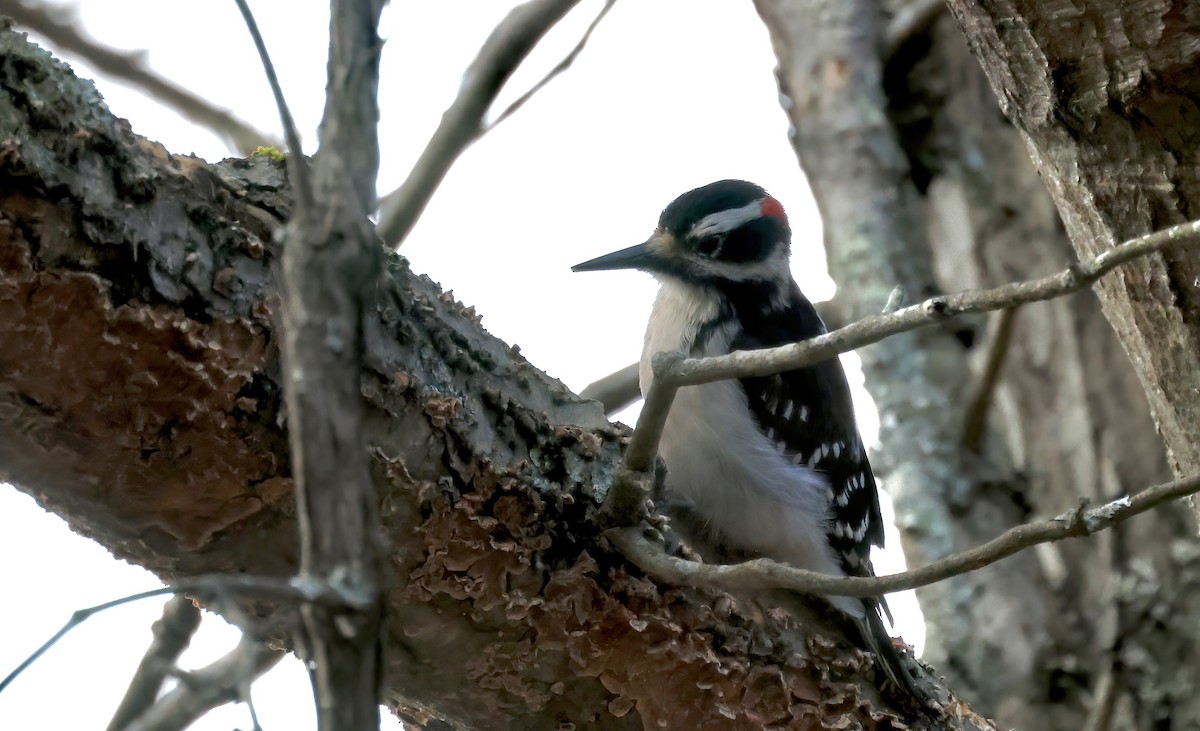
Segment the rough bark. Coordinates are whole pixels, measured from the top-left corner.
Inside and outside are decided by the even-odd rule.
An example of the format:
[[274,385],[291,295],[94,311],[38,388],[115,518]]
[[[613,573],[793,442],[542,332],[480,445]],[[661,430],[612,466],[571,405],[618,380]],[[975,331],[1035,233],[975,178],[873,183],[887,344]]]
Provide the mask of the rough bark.
[[[1020,130],[1051,193],[1076,252],[1091,255],[1129,237],[1196,217],[1200,200],[1200,54],[1200,7],[1170,0],[1093,0],[1071,3],[1000,0],[951,0],[950,4],[1007,115]],[[1200,392],[1195,387],[1200,364],[1197,330],[1200,326],[1200,259],[1186,252],[1167,250],[1097,287],[1103,311],[1116,330],[1145,387],[1156,422],[1167,446],[1171,467],[1180,475],[1200,471],[1200,448],[1192,429],[1200,418]]]
[[[1186,547],[1195,528],[1180,506],[1160,511],[1088,544],[1059,544],[1039,553],[1041,569],[1053,591],[1026,601],[1043,604],[1047,624],[1033,629],[1027,616],[1012,617],[1001,634],[1039,637],[1026,672],[1014,686],[991,688],[996,716],[1015,725],[1075,729],[1097,705],[1095,694],[1107,674],[1116,673],[1114,727],[1151,728],[1165,719],[1194,724],[1197,717],[1186,678],[1192,678],[1190,653],[1162,652],[1165,646],[1195,647],[1195,612],[1180,609],[1179,599],[1195,593],[1195,555]],[[984,453],[990,463],[1009,466],[1020,479],[1008,481],[1012,500],[1031,514],[1050,515],[1077,500],[1106,501],[1166,476],[1166,459],[1141,384],[1094,296],[1080,296],[1022,309],[1016,316],[989,424]],[[1027,155],[1021,135],[999,115],[995,100],[950,16],[936,26],[926,55],[915,63],[902,86],[891,87],[893,103],[926,110],[927,133],[914,141],[910,154],[930,176],[929,205],[935,213],[930,237],[940,263],[939,280],[947,287],[987,285],[1057,269],[1075,258],[1052,202]],[[1154,613],[1172,617],[1167,623],[1149,616]],[[975,366],[987,356],[979,351]]]
[[[856,301],[860,309],[878,308],[892,286],[954,290],[1036,276],[1062,267],[1075,259],[1051,201],[1016,129],[1008,124],[948,13],[928,27],[909,28],[898,38],[866,2],[842,22],[862,36],[850,42],[829,32],[835,17],[824,2],[782,13],[783,4],[759,2],[780,59],[780,83],[796,133],[795,145],[823,209],[831,272],[840,286],[838,299]],[[869,386],[880,410],[882,445],[877,461],[893,494],[910,564],[980,542],[1012,522],[1059,513],[1082,498],[1103,501],[1165,476],[1165,460],[1141,386],[1092,295],[1023,308],[1015,315],[979,454],[963,447],[964,420],[985,368],[998,316],[864,351]],[[1191,651],[1163,652],[1173,638],[1194,647],[1194,612],[1167,613],[1196,592],[1194,554],[1186,539],[1194,528],[1171,508],[1096,541],[1054,545],[1037,553],[1037,560],[994,565],[969,582],[918,592],[928,625],[927,658],[1001,724],[1022,728],[1080,729],[1095,703],[1094,690],[1117,668],[1115,727],[1150,728],[1163,718],[1194,719],[1187,687]],[[896,3],[887,6],[898,13],[929,3]],[[1010,93],[1024,99],[1037,91],[1017,86]],[[998,590],[1005,598],[995,602],[987,592]]]
[[[865,656],[836,639],[839,630],[815,614],[800,625],[749,603],[654,583],[627,567],[599,535],[593,516],[619,462],[625,433],[607,422],[598,404],[580,400],[481,329],[477,317],[391,255],[364,325],[366,436],[393,568],[385,686],[389,702],[406,718],[461,727],[553,728],[565,725],[620,728],[895,727]],[[0,474],[122,558],[147,566],[165,579],[218,571],[292,575],[298,564],[292,476],[280,399],[272,240],[291,207],[281,166],[265,157],[213,166],[169,153],[111,117],[92,88],[11,30],[0,30],[0,412]],[[964,706],[950,728],[987,728]]]
[[[974,262],[984,281],[1097,253],[1123,239],[1195,217],[1197,164],[1196,99],[1198,15],[1184,3],[1093,1],[1081,3],[950,2],[1003,110],[1017,128],[1007,133],[981,103],[983,81],[958,78],[976,91],[972,97],[954,94],[947,119],[991,118],[975,137],[958,136],[984,165],[956,165],[945,177],[966,193],[976,240]],[[1002,404],[1014,415],[998,426],[1030,483],[1020,496],[1035,510],[1050,510],[1075,496],[1107,500],[1165,472],[1164,441],[1176,474],[1194,474],[1198,467],[1194,428],[1197,402],[1194,291],[1200,264],[1194,254],[1169,249],[1096,286],[1097,299],[1080,297],[1020,312]],[[1200,723],[1200,706],[1192,691],[1200,635],[1191,598],[1197,595],[1194,520],[1171,508],[1104,538],[1095,546],[1063,545],[1042,554],[1043,569],[1055,588],[1049,614],[1060,627],[1038,680],[1046,706],[1061,714],[1073,704],[1093,710],[1100,700],[1114,705],[1113,728],[1189,727]],[[1030,152],[1066,231],[1052,237],[1046,204],[1014,191],[1033,188],[1034,173],[1023,164]],[[965,68],[966,52],[944,42],[942,68]],[[1108,675],[1116,677],[1109,700],[1091,697]],[[981,192],[999,205],[979,206]],[[1080,727],[1063,715],[1061,728]],[[943,27],[942,39],[959,35]]]

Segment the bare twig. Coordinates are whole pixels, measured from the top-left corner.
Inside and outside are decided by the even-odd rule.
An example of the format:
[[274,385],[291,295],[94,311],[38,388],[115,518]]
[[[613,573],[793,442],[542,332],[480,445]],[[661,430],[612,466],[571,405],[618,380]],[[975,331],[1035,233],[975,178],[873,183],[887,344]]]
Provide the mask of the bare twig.
[[153,639],[138,668],[118,708],[108,726],[108,731],[122,731],[154,704],[167,677],[172,673],[179,657],[189,644],[192,637],[200,625],[201,613],[198,607],[188,598],[178,595],[171,598],[164,607],[162,617],[152,625]]
[[313,200],[311,187],[308,177],[306,164],[297,130],[278,79],[275,69],[247,0],[235,0],[254,43],[276,103],[288,148],[287,165],[293,189],[301,207],[308,208]]
[[661,546],[648,540],[639,528],[612,528],[606,534],[626,557],[653,577],[673,584],[712,588],[728,591],[753,591],[783,589],[824,596],[870,597],[924,586],[984,567],[1032,546],[1073,537],[1083,537],[1111,527],[1150,509],[1200,491],[1200,475],[1143,489],[1131,497],[1122,498],[1091,510],[1076,509],[1052,519],[1014,527],[987,543],[946,557],[919,568],[896,574],[874,577],[839,577],[795,568],[767,559],[756,559],[733,565],[707,565],[667,555]]
[[148,598],[161,596],[174,592],[170,589],[159,589],[124,597],[92,607],[76,611],[64,626],[23,661],[0,682],[0,692],[4,691],[21,673],[35,662],[59,640],[75,627],[82,623],[95,614],[120,605]]
[[248,685],[277,664],[285,653],[270,648],[248,634],[244,634],[235,649],[209,666],[186,674],[176,688],[156,703],[134,722],[124,727],[125,731],[182,731],[209,711],[224,704],[241,700]]
[[555,78],[568,70],[584,49],[594,31],[611,9],[616,0],[605,0],[605,3],[572,50],[537,83],[511,104],[488,125],[485,131],[490,131],[518,110],[530,99]]
[[247,707],[247,710],[251,720],[251,725],[252,731],[263,731],[252,696],[252,691],[248,684],[242,694],[243,700]]
[[278,139],[236,118],[232,114],[155,73],[146,66],[143,53],[123,52],[101,45],[81,32],[82,24],[59,11],[52,11],[46,3],[18,0],[0,0],[0,15],[9,15],[17,23],[43,36],[63,51],[78,56],[105,74],[126,81],[194,123],[211,130],[240,153],[248,154],[260,146],[278,146]]
[[988,341],[984,367],[972,391],[965,417],[962,442],[964,447],[973,452],[979,452],[986,429],[987,419],[1006,357],[1009,351],[1017,308],[1007,308],[1000,311],[995,318],[995,324]]
[[366,610],[372,606],[361,593],[348,588],[313,580],[291,580],[272,577],[226,574],[216,574],[196,577],[171,585],[119,598],[91,607],[77,610],[59,630],[23,661],[0,682],[0,692],[4,691],[18,676],[34,663],[69,632],[98,613],[133,602],[174,594],[193,596],[205,601],[216,601],[228,598],[242,598],[293,605],[310,604],[333,609]]
[[[1080,262],[1061,272],[1043,278],[1013,283],[985,290],[968,290],[955,294],[936,297],[889,313],[867,317],[835,331],[807,340],[773,348],[751,351],[738,351],[722,356],[665,360],[656,363],[653,382],[627,451],[626,467],[643,472],[652,462],[675,391],[680,387],[727,379],[769,375],[814,364],[844,352],[876,342],[890,336],[932,324],[960,314],[992,311],[1059,297],[1086,288],[1117,266],[1175,244],[1194,241],[1200,234],[1200,220],[1171,227],[1122,243],[1085,262]],[[626,495],[622,502],[631,502]]]
[[447,172],[463,151],[484,133],[484,118],[503,85],[547,31],[571,10],[581,0],[531,0],[512,10],[490,35],[465,73],[459,94],[444,114],[440,124],[402,185],[384,198],[377,232],[387,245],[395,247],[401,244],[413,227]]

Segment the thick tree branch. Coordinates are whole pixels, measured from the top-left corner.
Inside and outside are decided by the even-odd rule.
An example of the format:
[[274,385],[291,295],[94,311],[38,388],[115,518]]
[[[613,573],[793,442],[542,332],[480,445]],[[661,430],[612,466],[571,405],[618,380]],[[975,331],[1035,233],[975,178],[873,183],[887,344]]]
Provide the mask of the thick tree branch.
[[463,152],[485,132],[484,119],[500,90],[511,75],[547,32],[577,4],[580,0],[531,0],[512,10],[490,35],[465,73],[459,94],[444,114],[440,124],[402,185],[384,198],[377,231],[387,246],[395,247],[401,244],[413,227],[452,165]]
[[783,589],[823,596],[871,597],[921,587],[982,568],[1035,545],[1077,537],[1085,537],[1114,526],[1152,508],[1200,492],[1200,475],[1146,488],[1135,494],[1089,510],[1077,509],[1048,520],[1014,527],[986,544],[945,557],[925,566],[896,574],[873,577],[840,577],[799,569],[767,559],[756,559],[734,565],[708,565],[672,556],[664,552],[662,546],[647,539],[639,528],[613,528],[606,534],[630,560],[656,579],[675,584],[731,591],[756,591]]
[[248,154],[260,146],[279,146],[278,139],[238,119],[229,112],[158,75],[146,66],[144,54],[118,51],[102,45],[83,34],[78,20],[65,20],[61,17],[52,17],[46,5],[32,0],[0,0],[0,15],[7,15],[19,24],[43,36],[65,52],[79,56],[102,72],[130,83],[192,122],[211,130],[242,154]]

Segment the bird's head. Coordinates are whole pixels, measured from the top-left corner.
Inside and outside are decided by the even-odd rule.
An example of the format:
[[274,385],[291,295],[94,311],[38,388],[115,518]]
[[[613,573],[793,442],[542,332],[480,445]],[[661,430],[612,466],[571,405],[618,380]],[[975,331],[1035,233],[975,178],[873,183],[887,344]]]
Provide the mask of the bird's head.
[[678,197],[663,210],[654,234],[644,243],[605,255],[574,266],[573,271],[594,271],[632,268],[648,272],[660,278],[670,278],[701,286],[719,286],[727,284],[784,283],[789,281],[790,228],[782,205],[758,185],[740,180],[723,180],[690,191]]

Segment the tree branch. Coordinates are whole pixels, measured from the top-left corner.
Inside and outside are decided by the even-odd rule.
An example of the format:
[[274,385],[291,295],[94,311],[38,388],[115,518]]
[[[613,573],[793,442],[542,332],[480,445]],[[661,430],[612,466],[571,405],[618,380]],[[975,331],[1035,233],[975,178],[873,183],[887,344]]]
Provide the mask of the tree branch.
[[365,337],[364,311],[376,302],[381,252],[368,216],[375,209],[378,166],[378,85],[380,41],[377,30],[384,0],[336,0],[332,3],[326,104],[320,128],[320,146],[313,169],[313,206],[296,209],[287,227],[282,263],[283,384],[300,532],[300,582],[326,582],[362,597],[363,609],[328,608],[306,603],[300,609],[305,632],[299,643],[310,668],[320,730],[377,728],[382,675],[380,644],[384,614],[386,565],[377,493],[370,471],[361,383]]
[[624,367],[586,386],[579,394],[584,399],[599,401],[603,406],[606,414],[611,414],[633,403],[640,398],[639,381],[638,383],[639,364],[635,362]]
[[1009,351],[1017,308],[1005,308],[995,317],[993,329],[987,342],[984,366],[973,388],[964,419],[962,444],[969,450],[977,453],[981,450],[983,437],[986,432],[987,420],[1006,357]]
[[244,698],[251,683],[278,663],[284,655],[283,651],[274,650],[248,634],[244,634],[235,649],[209,666],[182,676],[177,687],[152,706],[137,720],[124,727],[124,731],[182,731],[212,709]]
[[639,528],[612,528],[606,534],[627,558],[656,579],[674,584],[731,591],[754,591],[782,589],[823,596],[871,597],[921,587],[979,569],[1033,546],[1074,537],[1085,537],[1118,524],[1150,509],[1200,491],[1200,476],[1193,476],[1149,488],[1090,510],[1076,509],[1048,520],[1021,525],[980,546],[950,555],[919,568],[896,574],[874,577],[840,577],[799,569],[767,559],[756,559],[733,565],[707,565],[669,555],[657,544],[646,538]]
[[167,677],[173,672],[179,657],[188,646],[201,621],[201,611],[189,598],[177,595],[171,598],[164,607],[162,617],[152,625],[153,639],[137,669],[127,691],[107,727],[108,731],[121,731],[145,713],[155,702]]
[[[634,362],[590,384],[578,393],[581,398],[598,401],[604,406],[605,413],[610,416],[615,412],[633,403],[641,397],[639,381],[639,363]],[[812,303],[828,329],[841,327],[844,320],[841,316],[838,301],[834,299]],[[895,311],[902,304],[903,290],[897,286],[883,312]]]
[[581,54],[594,31],[615,4],[615,0],[605,0],[605,3],[572,50],[552,69],[538,82],[511,104],[488,125],[484,132],[490,131],[518,110],[537,93],[555,78],[567,70]]
[[242,574],[213,574],[197,576],[166,586],[122,597],[97,605],[75,611],[61,628],[0,681],[0,693],[69,632],[96,614],[133,602],[174,594],[195,597],[202,601],[215,604],[230,599],[249,599],[266,602],[299,606],[309,604],[333,610],[367,611],[372,607],[359,592],[351,591],[342,586],[311,580],[292,580],[273,577]]
[[18,0],[0,0],[0,15],[7,15],[17,23],[41,35],[64,51],[82,58],[102,72],[138,87],[151,97],[169,107],[189,121],[213,131],[224,141],[242,154],[248,154],[260,146],[279,146],[277,139],[237,118],[228,111],[217,106],[153,72],[144,64],[144,54],[118,51],[102,45],[80,32],[81,24],[63,20],[60,12],[54,18],[43,3]]
[[443,115],[442,120],[403,184],[382,201],[378,232],[388,246],[398,247],[409,233],[450,168],[460,155],[485,132],[484,118],[503,85],[550,28],[578,4],[579,0],[531,0],[512,10],[490,35],[465,73],[459,94]]

